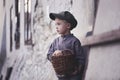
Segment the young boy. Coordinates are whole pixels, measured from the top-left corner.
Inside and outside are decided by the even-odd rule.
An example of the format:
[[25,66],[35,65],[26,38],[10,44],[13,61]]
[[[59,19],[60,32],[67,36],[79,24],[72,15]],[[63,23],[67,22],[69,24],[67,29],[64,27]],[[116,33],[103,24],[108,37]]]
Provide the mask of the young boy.
[[79,40],[72,34],[71,35],[71,30],[76,27],[77,23],[77,21],[73,15],[69,12],[67,11],[62,11],[64,12],[56,13],[50,13],[49,17],[53,20],[55,21],[56,29],[56,30],[60,35],[59,37],[54,40],[49,49],[47,56],[48,60],[52,61],[51,60],[51,56],[55,56],[53,55],[59,56],[60,54],[54,51],[67,50],[71,50],[75,55],[76,61],[77,59],[77,63],[76,67],[77,67],[75,71],[69,75],[65,76],[67,75],[57,75],[58,79],[61,80],[81,80],[81,76],[80,73],[81,69],[84,64],[84,57],[82,52],[81,51],[81,44]]

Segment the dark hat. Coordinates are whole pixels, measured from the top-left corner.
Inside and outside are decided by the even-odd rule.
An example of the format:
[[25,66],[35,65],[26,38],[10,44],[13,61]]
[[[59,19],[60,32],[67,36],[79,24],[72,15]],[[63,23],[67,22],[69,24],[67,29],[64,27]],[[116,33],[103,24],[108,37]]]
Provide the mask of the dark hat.
[[65,20],[69,23],[71,24],[71,30],[77,26],[77,21],[73,15],[69,12],[67,11],[62,11],[64,12],[56,13],[50,13],[49,16],[52,20],[56,20],[54,19],[58,18],[62,20]]

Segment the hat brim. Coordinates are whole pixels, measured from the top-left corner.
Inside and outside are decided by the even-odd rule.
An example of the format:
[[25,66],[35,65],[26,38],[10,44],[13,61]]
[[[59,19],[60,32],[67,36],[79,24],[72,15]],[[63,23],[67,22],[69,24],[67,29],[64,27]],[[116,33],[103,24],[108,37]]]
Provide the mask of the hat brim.
[[57,18],[64,20],[64,19],[63,15],[58,14],[54,13],[50,13],[49,16],[52,20],[55,20]]

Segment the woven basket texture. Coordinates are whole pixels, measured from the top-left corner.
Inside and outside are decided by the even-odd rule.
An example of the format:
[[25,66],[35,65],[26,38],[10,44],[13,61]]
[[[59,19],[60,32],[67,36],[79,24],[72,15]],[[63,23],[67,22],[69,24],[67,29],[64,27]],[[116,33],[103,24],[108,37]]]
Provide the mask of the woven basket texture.
[[76,63],[75,59],[75,55],[69,50],[64,50],[62,51],[58,54],[63,54],[59,56],[52,56],[52,64],[56,73],[60,75],[68,74],[72,73],[75,69]]

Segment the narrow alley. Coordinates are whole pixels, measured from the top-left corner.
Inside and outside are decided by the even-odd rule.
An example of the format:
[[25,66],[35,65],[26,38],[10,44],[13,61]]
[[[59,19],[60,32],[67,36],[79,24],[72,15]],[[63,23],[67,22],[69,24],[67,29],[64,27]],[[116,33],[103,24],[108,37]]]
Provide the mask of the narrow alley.
[[72,32],[80,41],[84,51],[85,59],[85,67],[82,74],[82,80],[120,80],[120,75],[119,77],[120,71],[120,26],[120,4],[119,6],[120,0],[0,0],[1,1],[0,6],[0,80],[58,80],[56,76],[56,74],[52,65],[48,60],[47,57],[47,53],[50,46],[50,45],[55,38],[59,36],[56,31],[56,28],[54,22],[49,17],[49,13],[53,12],[56,13],[63,11],[69,11],[74,15],[78,22],[78,24],[76,28],[72,30]]

